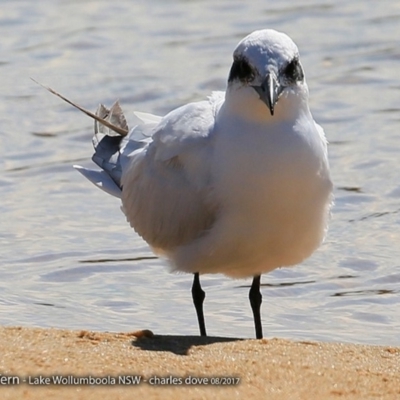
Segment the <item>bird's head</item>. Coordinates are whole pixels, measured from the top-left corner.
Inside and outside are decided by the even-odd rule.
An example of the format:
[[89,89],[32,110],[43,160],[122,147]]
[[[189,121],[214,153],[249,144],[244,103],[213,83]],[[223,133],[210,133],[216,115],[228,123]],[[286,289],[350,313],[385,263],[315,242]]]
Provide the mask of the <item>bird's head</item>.
[[273,116],[279,101],[282,97],[290,98],[291,97],[307,101],[308,91],[305,81],[303,69],[299,60],[299,53],[296,45],[286,34],[268,29],[255,31],[239,42],[233,54],[234,59],[228,79],[228,95],[233,96],[232,92],[250,92],[251,96],[263,103],[263,108],[268,107],[269,113]]

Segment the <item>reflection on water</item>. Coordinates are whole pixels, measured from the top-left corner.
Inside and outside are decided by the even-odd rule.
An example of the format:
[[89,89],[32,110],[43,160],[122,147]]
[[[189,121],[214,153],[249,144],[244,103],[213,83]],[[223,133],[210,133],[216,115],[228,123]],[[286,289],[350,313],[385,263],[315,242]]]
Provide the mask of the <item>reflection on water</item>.
[[[399,331],[400,281],[400,165],[399,117],[400,83],[398,76],[400,53],[398,44],[400,12],[398,2],[392,0],[377,8],[361,1],[334,3],[286,0],[278,3],[219,1],[186,2],[181,0],[142,2],[80,1],[78,14],[74,0],[32,2],[3,0],[0,15],[1,52],[0,131],[0,261],[0,324],[29,325],[122,331],[148,328],[159,334],[197,335],[197,322],[190,294],[192,276],[183,274],[170,274],[165,260],[156,258],[147,246],[129,227],[119,209],[119,202],[92,187],[71,168],[72,164],[90,162],[92,122],[70,107],[47,93],[31,81],[32,77],[50,86],[90,110],[95,110],[99,102],[110,104],[118,97],[128,117],[135,109],[162,114],[186,102],[204,98],[213,90],[224,90],[233,48],[244,35],[255,29],[270,27],[285,31],[293,37],[299,46],[310,89],[310,102],[315,118],[324,128],[330,143],[330,161],[335,188],[335,202],[328,237],[320,250],[298,267],[277,270],[262,277],[264,331],[267,337],[277,336],[308,340],[345,341],[381,344],[400,344],[394,332]],[[235,337],[254,337],[252,317],[248,299],[249,281],[236,281],[218,275],[203,277],[202,283],[207,295],[205,305],[206,323],[210,334]]]
[[369,294],[375,295],[379,295],[392,294],[397,292],[393,290],[379,289],[371,289],[369,290],[365,290],[347,291],[333,294],[332,296],[338,296],[336,297],[343,296],[354,296],[371,295]]
[[111,259],[113,258],[107,259],[100,259],[84,260],[80,260],[79,263],[111,263],[119,261],[129,262],[133,262],[147,260],[157,259],[159,257],[151,256],[148,256],[144,257],[127,258],[121,259]]
[[338,187],[337,190],[339,191],[341,190],[351,192],[359,193],[363,193],[362,188],[360,187]]
[[[298,285],[303,285],[313,283],[315,283],[314,279],[309,281],[290,282],[286,282],[268,283],[264,283],[259,286],[263,287],[284,287]],[[251,286],[251,284],[247,285],[242,285],[239,287],[246,287],[250,288]]]
[[[397,209],[397,210],[382,212],[376,212],[362,217],[357,220],[359,221],[361,221],[366,220],[372,218],[377,218],[385,216],[392,214],[396,214],[399,213],[400,209]],[[350,219],[349,222],[355,222],[356,220]]]

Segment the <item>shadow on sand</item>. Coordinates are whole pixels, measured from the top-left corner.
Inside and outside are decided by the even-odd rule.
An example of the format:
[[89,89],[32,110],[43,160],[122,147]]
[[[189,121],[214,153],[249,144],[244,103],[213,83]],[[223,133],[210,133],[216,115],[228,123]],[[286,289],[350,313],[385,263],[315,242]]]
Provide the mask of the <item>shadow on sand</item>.
[[152,337],[145,337],[132,341],[132,345],[143,350],[152,351],[167,351],[179,355],[187,355],[190,348],[193,346],[209,345],[215,343],[238,341],[245,340],[238,338],[212,337],[208,336],[207,337],[197,336],[179,336],[159,335],[155,335]]

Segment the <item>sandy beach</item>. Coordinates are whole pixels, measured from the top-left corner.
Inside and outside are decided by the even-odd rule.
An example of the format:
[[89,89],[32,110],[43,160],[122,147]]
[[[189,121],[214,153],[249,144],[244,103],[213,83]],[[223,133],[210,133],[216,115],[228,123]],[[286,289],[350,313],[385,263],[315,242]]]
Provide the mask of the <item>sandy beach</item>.
[[400,399],[400,348],[333,343],[297,342],[280,339],[244,340],[232,338],[159,335],[146,330],[130,333],[113,333],[13,327],[1,327],[0,394],[0,399],[130,399],[134,398],[155,399],[317,399]]

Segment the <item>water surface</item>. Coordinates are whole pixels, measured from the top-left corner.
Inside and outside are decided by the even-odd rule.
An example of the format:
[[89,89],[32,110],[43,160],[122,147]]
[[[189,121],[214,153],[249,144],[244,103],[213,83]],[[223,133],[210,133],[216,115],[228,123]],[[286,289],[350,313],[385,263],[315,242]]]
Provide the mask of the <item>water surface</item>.
[[[92,121],[31,82],[32,76],[93,111],[99,102],[110,104],[118,97],[128,118],[134,109],[161,114],[189,101],[204,99],[213,90],[224,90],[233,50],[239,40],[253,30],[268,27],[287,32],[298,43],[310,90],[310,101],[315,119],[323,126],[330,142],[330,159],[336,199],[327,240],[313,256],[297,267],[277,270],[263,277],[263,320],[265,336],[301,339],[399,345],[400,229],[400,53],[398,42],[400,31],[400,4],[396,1],[383,1],[378,8],[361,1],[282,1],[271,6],[264,2],[157,0],[147,2],[123,0],[119,1],[45,0],[40,2],[3,0],[0,12],[0,89],[0,214],[0,324],[118,331],[147,328],[161,334],[197,334],[198,328],[190,292],[192,276],[169,274],[165,261],[154,257],[146,244],[129,227],[119,209],[119,201],[97,190],[71,168],[73,163],[87,163],[91,155]],[[254,337],[252,317],[247,298],[250,280],[237,281],[216,275],[204,277],[202,281],[207,294],[205,309],[208,332],[212,335]]]

